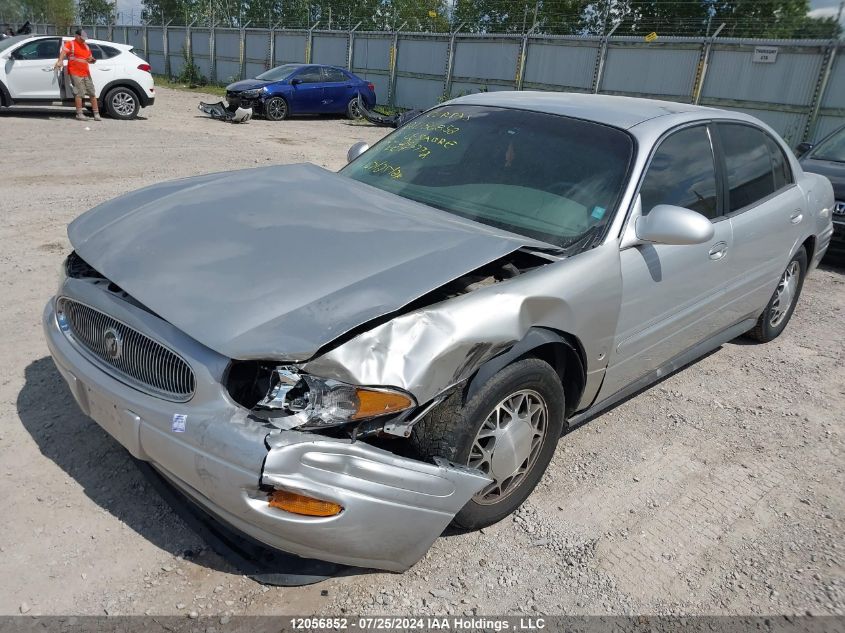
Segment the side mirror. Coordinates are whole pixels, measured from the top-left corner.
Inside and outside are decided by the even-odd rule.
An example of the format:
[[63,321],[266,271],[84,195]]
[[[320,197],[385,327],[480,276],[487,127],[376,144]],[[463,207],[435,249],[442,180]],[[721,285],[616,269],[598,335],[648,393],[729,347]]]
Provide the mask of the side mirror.
[[300,85],[298,84],[302,83],[302,80],[297,78],[294,78],[290,80],[290,85],[295,86]]
[[352,145],[349,149],[347,153],[347,162],[351,162],[357,158],[369,149],[368,143],[364,141],[359,141]]
[[801,142],[796,148],[795,152],[797,157],[801,157],[814,148],[814,144],[807,142]]
[[675,245],[686,245],[703,243],[713,238],[715,230],[710,220],[699,213],[685,208],[669,205],[657,205],[646,215],[636,219],[636,235],[638,239],[647,242]]

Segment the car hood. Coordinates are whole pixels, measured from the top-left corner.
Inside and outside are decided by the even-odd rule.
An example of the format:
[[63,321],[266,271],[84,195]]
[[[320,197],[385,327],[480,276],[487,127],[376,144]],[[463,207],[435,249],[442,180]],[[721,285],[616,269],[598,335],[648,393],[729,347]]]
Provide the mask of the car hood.
[[167,182],[127,194],[90,210],[71,223],[67,232],[74,249],[86,262],[149,309],[206,346],[230,358],[304,360],[345,332],[398,309],[460,276],[535,241],[454,216],[311,165],[303,164],[236,171]]
[[833,161],[809,158],[805,158],[800,161],[802,167],[805,171],[822,175],[828,178],[833,186],[835,198],[838,200],[845,201],[845,164]]
[[270,84],[271,82],[255,79],[246,79],[227,85],[226,88],[226,92],[238,92],[255,89],[262,88]]

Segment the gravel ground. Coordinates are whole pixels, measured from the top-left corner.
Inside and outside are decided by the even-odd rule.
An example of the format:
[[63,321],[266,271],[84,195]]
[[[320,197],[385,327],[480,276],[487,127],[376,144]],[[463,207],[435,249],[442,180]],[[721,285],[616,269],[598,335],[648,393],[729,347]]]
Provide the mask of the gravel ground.
[[809,276],[794,318],[782,337],[767,346],[733,342],[563,438],[546,477],[518,514],[478,533],[444,535],[421,562],[405,574],[370,573],[333,579],[306,588],[268,588],[248,579],[207,548],[157,495],[118,444],[80,413],[49,358],[40,327],[41,308],[55,289],[58,266],[69,249],[65,224],[89,207],[125,192],[166,179],[250,166],[308,161],[333,169],[340,167],[351,142],[378,139],[385,131],[336,119],[303,119],[277,123],[256,120],[238,127],[209,120],[195,111],[200,95],[163,89],[143,121],[79,123],[65,110],[0,111],[0,220],[0,351],[0,495],[8,507],[0,519],[0,614],[338,614],[343,613],[582,614],[678,613],[691,614],[845,614],[845,479],[843,455],[845,277],[841,269],[823,268]]

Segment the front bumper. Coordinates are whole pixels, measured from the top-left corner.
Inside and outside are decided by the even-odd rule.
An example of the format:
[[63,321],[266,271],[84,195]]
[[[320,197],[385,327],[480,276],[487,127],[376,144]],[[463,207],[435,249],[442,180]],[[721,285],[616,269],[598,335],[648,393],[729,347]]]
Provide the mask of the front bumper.
[[[50,353],[81,409],[137,458],[151,463],[162,475],[211,514],[265,544],[298,555],[351,565],[402,572],[421,558],[463,505],[490,480],[478,471],[446,463],[430,464],[397,456],[364,443],[333,439],[311,433],[281,431],[249,416],[247,411],[232,402],[215,376],[224,360],[156,317],[84,282],[68,279],[61,293],[132,325],[141,332],[178,350],[193,368],[197,378],[197,391],[190,403],[174,403],[139,392],[92,363],[57,323],[53,299],[44,309],[43,324]],[[267,490],[281,488],[338,503],[345,509],[335,517],[319,518],[296,515],[267,505]],[[174,432],[174,414],[187,415],[184,432]]]

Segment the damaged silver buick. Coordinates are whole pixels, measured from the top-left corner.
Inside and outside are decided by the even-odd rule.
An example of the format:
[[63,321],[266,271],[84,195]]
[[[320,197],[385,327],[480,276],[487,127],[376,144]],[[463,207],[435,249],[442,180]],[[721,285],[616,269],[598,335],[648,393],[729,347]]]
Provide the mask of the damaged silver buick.
[[337,174],[311,165],[278,166],[202,176],[155,185],[98,206],[75,220],[67,230],[75,252],[66,259],[60,289],[44,310],[44,327],[52,356],[81,408],[138,459],[144,460],[208,512],[269,546],[310,558],[400,572],[417,562],[450,522],[467,530],[489,525],[519,508],[541,478],[564,431],[742,333],[767,342],[780,334],[792,315],[806,274],[819,262],[830,240],[833,191],[826,178],[804,172],[783,141],[767,126],[747,115],[674,103],[605,96],[520,92],[466,96],[426,111],[370,148],[353,146],[349,164]]

